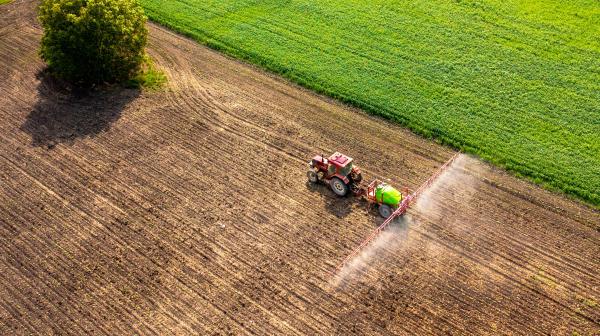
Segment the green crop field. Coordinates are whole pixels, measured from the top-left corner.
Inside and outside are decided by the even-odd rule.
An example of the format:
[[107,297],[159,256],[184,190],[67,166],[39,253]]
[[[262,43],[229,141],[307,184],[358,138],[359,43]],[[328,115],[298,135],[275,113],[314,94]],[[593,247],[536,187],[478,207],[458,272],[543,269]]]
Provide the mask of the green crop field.
[[396,1],[338,0],[253,1],[247,0],[142,0],[148,17],[224,52],[260,65],[307,87],[403,124],[419,133],[474,154],[549,188],[566,192],[599,207],[600,200],[600,2],[596,0],[583,1],[513,0]]

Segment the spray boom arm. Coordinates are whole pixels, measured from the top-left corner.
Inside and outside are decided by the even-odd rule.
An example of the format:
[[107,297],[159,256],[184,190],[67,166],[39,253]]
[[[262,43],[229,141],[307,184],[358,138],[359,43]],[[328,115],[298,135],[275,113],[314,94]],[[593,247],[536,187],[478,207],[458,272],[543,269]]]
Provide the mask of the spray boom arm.
[[379,226],[358,246],[339,264],[335,267],[334,274],[338,273],[341,269],[365,247],[376,237],[397,217],[403,215],[412,204],[417,201],[418,198],[423,191],[432,185],[435,180],[456,160],[460,153],[457,153],[445,163],[426,181],[414,192],[404,197],[398,208]]

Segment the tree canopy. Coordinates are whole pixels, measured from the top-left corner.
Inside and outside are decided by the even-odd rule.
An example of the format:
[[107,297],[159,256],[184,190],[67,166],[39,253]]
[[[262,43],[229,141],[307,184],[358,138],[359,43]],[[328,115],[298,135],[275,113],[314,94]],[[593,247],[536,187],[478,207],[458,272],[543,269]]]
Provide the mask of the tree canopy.
[[148,33],[145,24],[147,20],[140,5],[134,0],[43,0],[39,8],[39,18],[44,30],[41,45],[41,55],[53,73],[65,79],[76,83],[91,84],[107,82],[120,82],[131,78],[139,72],[145,59],[145,48]]

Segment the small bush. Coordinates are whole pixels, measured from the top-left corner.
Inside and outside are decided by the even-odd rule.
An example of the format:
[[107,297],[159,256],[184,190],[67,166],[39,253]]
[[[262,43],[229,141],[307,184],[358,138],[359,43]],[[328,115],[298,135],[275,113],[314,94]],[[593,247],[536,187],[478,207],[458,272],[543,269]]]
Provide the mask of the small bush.
[[39,18],[44,29],[41,46],[41,56],[47,63],[51,71],[58,76],[75,83],[88,84],[122,82],[138,75],[146,59],[145,50],[147,39],[146,18],[141,7],[135,0],[43,0],[39,8]]
[[157,90],[164,85],[167,81],[166,75],[161,71],[156,69],[150,58],[147,58],[144,63],[140,71],[134,76],[124,83],[127,87],[132,88],[145,88],[151,90]]

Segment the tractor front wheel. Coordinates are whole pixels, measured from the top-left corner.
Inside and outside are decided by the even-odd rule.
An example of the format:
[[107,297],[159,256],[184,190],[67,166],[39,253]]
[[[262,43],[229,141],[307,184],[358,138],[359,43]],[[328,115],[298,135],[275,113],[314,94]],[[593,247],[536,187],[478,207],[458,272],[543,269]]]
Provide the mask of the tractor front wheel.
[[318,178],[317,173],[313,170],[309,170],[307,173],[307,177],[309,182],[313,183],[317,183],[318,182]]
[[379,207],[379,213],[382,217],[387,219],[387,218],[391,216],[394,211],[394,209],[388,205],[384,204],[380,204]]
[[336,177],[335,177],[331,180],[330,184],[332,189],[335,194],[342,197],[347,195],[349,188],[342,180]]

